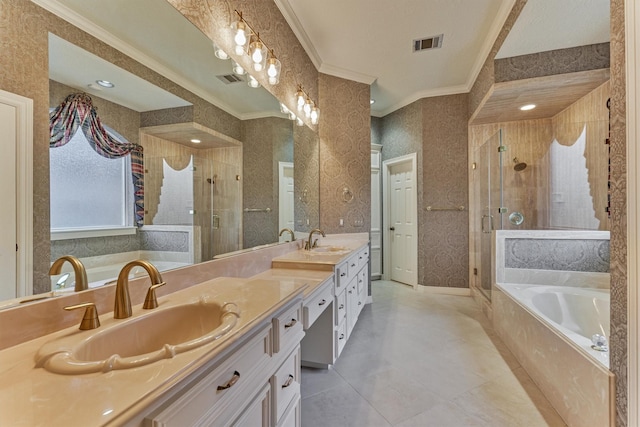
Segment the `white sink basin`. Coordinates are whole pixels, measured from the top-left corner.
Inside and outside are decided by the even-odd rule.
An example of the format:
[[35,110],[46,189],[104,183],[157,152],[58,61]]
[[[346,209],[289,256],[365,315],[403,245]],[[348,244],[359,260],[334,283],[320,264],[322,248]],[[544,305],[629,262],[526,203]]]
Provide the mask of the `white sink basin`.
[[215,302],[201,300],[197,302],[157,309],[117,323],[110,327],[100,328],[50,342],[44,345],[36,356],[36,367],[43,367],[49,371],[61,374],[79,374],[101,372],[138,367],[177,355],[217,340],[229,333],[239,319],[239,310],[235,303],[220,304]]

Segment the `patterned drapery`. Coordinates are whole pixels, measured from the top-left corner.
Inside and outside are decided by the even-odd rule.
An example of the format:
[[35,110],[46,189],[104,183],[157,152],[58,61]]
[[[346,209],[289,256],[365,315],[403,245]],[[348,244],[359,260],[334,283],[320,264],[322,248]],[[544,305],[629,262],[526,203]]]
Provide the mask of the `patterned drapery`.
[[144,178],[143,147],[134,143],[119,141],[108,133],[103,126],[92,103],[91,97],[85,93],[76,93],[68,95],[60,105],[50,112],[50,148],[63,146],[70,141],[80,127],[91,146],[101,156],[112,159],[131,155],[131,163],[134,191],[134,203],[135,221],[138,226],[142,226],[144,218]]

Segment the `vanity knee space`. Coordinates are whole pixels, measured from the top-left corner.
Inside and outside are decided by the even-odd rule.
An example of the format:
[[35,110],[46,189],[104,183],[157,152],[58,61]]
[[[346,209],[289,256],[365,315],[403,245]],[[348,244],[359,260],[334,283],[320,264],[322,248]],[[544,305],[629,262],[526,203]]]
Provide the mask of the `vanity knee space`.
[[305,298],[304,307],[304,325],[306,334],[301,344],[302,356],[302,365],[317,368],[325,368],[335,363],[352,333],[360,313],[368,298],[369,266],[369,248],[367,244],[354,251],[345,259],[341,260],[333,266],[333,275],[312,294]]

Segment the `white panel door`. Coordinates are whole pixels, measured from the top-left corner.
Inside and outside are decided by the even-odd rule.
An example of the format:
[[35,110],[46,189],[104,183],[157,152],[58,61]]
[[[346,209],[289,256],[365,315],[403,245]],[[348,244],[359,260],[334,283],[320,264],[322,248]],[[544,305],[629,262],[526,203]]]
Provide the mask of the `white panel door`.
[[2,286],[0,286],[0,300],[8,299],[17,297],[17,279],[16,268],[17,256],[16,247],[17,243],[16,198],[16,153],[17,131],[17,107],[0,102],[0,129],[2,129],[0,143],[0,171],[2,171],[2,179],[0,179],[0,199],[2,203],[0,207],[0,245],[0,270],[3,274]]
[[[293,163],[287,162],[279,162],[279,229],[287,228],[294,230],[295,223],[294,208],[294,168]],[[291,239],[289,233],[285,233],[280,237],[279,241],[283,242]]]
[[415,179],[412,162],[408,161],[391,166],[389,170],[389,213],[391,256],[391,280],[413,285],[417,285],[417,254],[414,253],[417,246],[417,231],[415,189]]

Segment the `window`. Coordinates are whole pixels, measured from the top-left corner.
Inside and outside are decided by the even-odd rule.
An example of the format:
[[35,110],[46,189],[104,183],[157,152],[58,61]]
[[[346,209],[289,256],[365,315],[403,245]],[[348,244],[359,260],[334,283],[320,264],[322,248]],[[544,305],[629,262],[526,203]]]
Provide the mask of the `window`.
[[[50,183],[51,227],[52,231],[67,229],[93,229],[133,227],[133,186],[131,172],[131,159],[129,155],[115,159],[108,159],[95,152],[80,128],[70,141],[63,146],[50,149]],[[108,132],[115,138],[122,139],[114,132]]]

